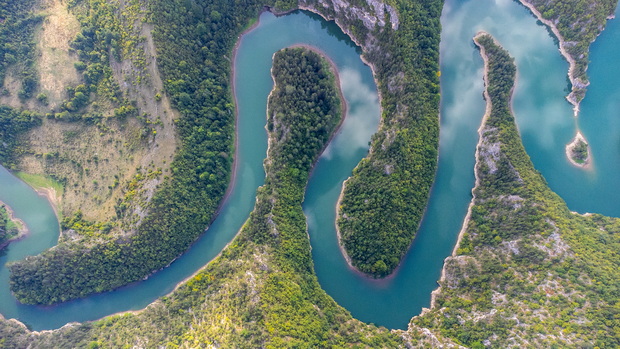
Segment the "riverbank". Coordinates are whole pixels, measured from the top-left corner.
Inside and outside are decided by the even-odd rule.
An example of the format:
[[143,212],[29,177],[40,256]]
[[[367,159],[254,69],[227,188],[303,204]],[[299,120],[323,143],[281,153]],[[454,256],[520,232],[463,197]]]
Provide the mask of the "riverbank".
[[13,222],[16,226],[18,232],[17,235],[1,243],[0,244],[0,250],[1,250],[12,242],[17,241],[25,237],[30,233],[24,221],[16,217],[15,216],[14,212],[11,207],[4,203],[5,202],[0,201],[0,207],[4,208],[6,212],[8,219]]
[[[450,256],[444,261],[444,265],[441,271],[441,275],[439,281],[440,284],[444,282],[446,278],[446,261],[457,256],[457,252],[463,237],[469,225],[471,219],[472,211],[476,198],[475,192],[480,185],[480,181],[477,169],[481,160],[480,149],[484,142],[483,132],[492,110],[492,102],[488,90],[489,80],[488,76],[489,70],[489,58],[483,45],[479,44],[477,39],[485,35],[490,35],[486,32],[480,31],[473,37],[473,41],[480,51],[480,54],[483,60],[483,78],[484,84],[483,97],[486,102],[485,112],[477,132],[479,137],[475,153],[475,171],[474,169],[475,184],[471,191],[472,198],[468,206],[467,212],[452,252]],[[441,285],[431,292],[431,297],[430,308],[423,308],[421,315],[436,307],[436,300],[441,290]],[[495,44],[501,47],[497,41],[493,38]],[[514,90],[514,85],[511,94]]]
[[[338,198],[336,202],[336,218],[335,227],[337,238],[337,244],[349,268],[356,273],[370,279],[375,279],[370,276],[362,272],[353,266],[351,257],[347,253],[341,242],[341,233],[337,221],[341,216],[340,207],[346,188],[347,182],[353,177],[349,177],[344,181]],[[355,37],[346,26],[344,26],[338,18],[329,18],[319,11],[310,6],[305,6],[300,4],[299,9],[308,11],[318,15],[326,21],[334,21],[339,28],[360,48],[366,49]],[[375,65],[366,59],[362,53],[360,56],[361,61],[370,68],[375,85],[380,87],[377,75],[377,71]],[[377,94],[378,98],[380,115],[383,115],[382,98],[381,91],[377,88]],[[382,116],[379,121],[378,131],[382,129],[384,124],[384,119]],[[370,147],[368,154],[364,159],[368,159],[373,153],[373,148]]]
[[575,74],[577,64],[575,59],[568,53],[564,47],[566,43],[565,40],[554,23],[544,18],[542,14],[536,9],[534,5],[527,0],[519,0],[520,3],[531,11],[537,19],[548,27],[556,37],[559,43],[559,51],[569,64],[568,77],[572,87],[571,92],[565,97],[573,106],[574,117],[577,118],[580,110],[580,101],[577,100],[577,92],[581,91],[585,92],[585,88],[589,85],[589,81],[579,81]]
[[38,194],[45,197],[49,201],[52,208],[57,218],[60,219],[61,215],[60,207],[61,203],[61,197],[55,188],[39,187],[33,187]]
[[16,172],[12,172],[13,175],[27,184],[37,192],[37,194],[46,198],[54,211],[56,216],[59,220],[61,219],[62,211],[61,207],[63,194],[64,189],[62,185],[49,177],[42,175],[37,175],[28,173],[21,171]]
[[[351,270],[367,277],[369,276],[363,273],[353,266],[351,257],[347,253],[341,241],[341,233],[337,221],[341,215],[340,211],[340,207],[344,194],[345,187],[347,182],[351,177],[349,177],[342,183],[342,187],[340,193],[336,202],[336,217],[335,228],[337,239],[337,243],[340,251],[345,259],[348,266]],[[347,219],[344,216],[343,219]]]
[[[571,142],[566,145],[565,150],[565,154],[570,163],[575,166],[586,169],[592,169],[592,158],[590,150],[589,144],[585,138],[579,130],[577,133]],[[585,144],[586,148],[587,154],[586,158],[580,163],[575,160],[573,154],[576,147],[581,144]]]

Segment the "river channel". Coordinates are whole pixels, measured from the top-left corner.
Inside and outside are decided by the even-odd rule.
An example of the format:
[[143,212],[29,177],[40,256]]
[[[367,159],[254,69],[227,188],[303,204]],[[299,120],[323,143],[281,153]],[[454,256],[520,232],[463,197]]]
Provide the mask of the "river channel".
[[[580,120],[573,120],[571,107],[564,98],[568,90],[566,74],[568,64],[562,59],[552,38],[524,7],[511,0],[447,0],[442,17],[441,68],[442,101],[439,167],[427,211],[417,238],[402,264],[393,276],[383,280],[372,280],[351,272],[338,249],[334,228],[335,203],[343,181],[366,153],[370,137],[377,129],[379,114],[377,95],[370,69],[360,61],[358,48],[333,24],[302,11],[279,18],[264,12],[257,27],[242,37],[235,63],[235,87],[239,105],[237,175],[232,193],[218,217],[202,238],[169,267],[138,283],[113,291],[50,307],[19,305],[8,291],[8,274],[4,263],[38,253],[54,245],[58,235],[58,225],[48,202],[0,168],[0,200],[10,205],[31,230],[30,237],[11,244],[0,260],[0,311],[6,318],[17,318],[36,330],[57,328],[68,322],[93,320],[120,311],[140,309],[169,292],[180,282],[216,256],[234,236],[248,216],[253,206],[256,189],[264,180],[262,162],[266,153],[265,113],[267,96],[272,87],[269,71],[272,53],[284,47],[303,42],[318,47],[334,60],[340,73],[341,86],[349,108],[345,123],[318,162],[309,183],[303,208],[307,216],[315,267],[321,286],[356,318],[391,328],[405,328],[410,318],[429,305],[431,291],[436,288],[444,259],[451,253],[471,196],[477,129],[484,111],[482,96],[482,61],[471,40],[478,30],[486,30],[496,37],[515,58],[518,69],[518,82],[514,98],[514,109],[525,146],[536,167],[545,176],[551,187],[565,199],[571,209],[620,216],[620,196],[615,195],[620,184],[620,111],[620,70],[614,67],[620,59],[620,26],[614,20],[592,48],[590,74],[592,84],[583,103]],[[564,146],[573,136],[577,126],[591,143],[594,156],[593,169],[586,171],[570,166],[564,155]]]

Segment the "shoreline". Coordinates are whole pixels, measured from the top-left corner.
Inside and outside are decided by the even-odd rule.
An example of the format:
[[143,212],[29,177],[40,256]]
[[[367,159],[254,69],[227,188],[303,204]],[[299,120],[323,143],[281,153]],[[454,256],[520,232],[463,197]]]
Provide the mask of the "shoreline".
[[[176,291],[186,283],[206,269],[211,263],[221,256],[224,251],[233,243],[248,222],[250,218],[249,216],[241,227],[235,234],[233,238],[224,246],[220,252],[205,264],[193,273],[177,283],[173,289],[169,292],[150,303],[142,309],[122,311],[110,314],[98,319],[86,321],[84,323],[97,321],[108,317],[117,316],[121,316],[127,314],[137,315],[159,302],[161,298],[169,296]],[[341,100],[341,106],[343,115],[340,122],[333,133],[326,145],[330,143],[344,121],[347,109],[346,101],[342,93],[338,71],[333,61],[321,50],[315,47],[304,44],[296,44],[289,47],[304,47],[314,51],[319,54],[328,61],[333,72]],[[260,23],[260,16],[263,12],[272,10],[264,9],[258,14],[258,20],[240,34],[236,43],[233,49],[232,58],[231,78],[232,94],[236,107],[238,105],[234,85],[236,74],[234,67],[235,66],[236,56],[241,41],[241,37],[256,28]],[[221,209],[226,203],[233,189],[232,184],[236,178],[238,166],[237,160],[238,150],[238,136],[235,131],[235,157],[233,163],[233,170],[230,183],[225,195],[213,219],[210,224],[216,219]],[[235,107],[235,130],[238,130],[238,109]],[[147,278],[176,261],[177,257],[166,266],[148,275]],[[270,136],[267,137],[268,143],[267,154],[268,154],[271,142]],[[297,9],[281,14],[284,15]],[[268,100],[273,90],[268,95]],[[192,246],[196,243],[197,240],[192,243]],[[144,281],[140,279],[138,282]],[[325,150],[324,148],[320,154]]]
[[[486,102],[485,113],[478,129],[479,139],[476,146],[475,157],[476,160],[474,168],[475,184],[471,191],[472,195],[463,223],[452,252],[444,261],[439,282],[445,281],[446,275],[446,270],[445,263],[447,259],[455,257],[463,237],[466,232],[470,222],[473,208],[476,199],[475,190],[480,186],[480,180],[476,169],[480,160],[479,150],[483,139],[482,133],[487,121],[490,116],[492,109],[492,104],[491,99],[488,93],[488,57],[484,47],[475,40],[484,35],[489,35],[487,32],[481,31],[474,36],[473,41],[476,46],[480,49],[480,54],[484,62],[484,70],[483,74],[484,86],[483,96]],[[438,295],[441,293],[441,285],[431,292],[431,297],[430,308],[423,308],[421,315],[435,308]],[[502,47],[496,40],[492,37],[495,44]],[[516,77],[514,83],[516,86]]]
[[568,76],[572,88],[570,93],[566,97],[569,103],[573,105],[574,118],[577,118],[580,111],[580,101],[576,101],[575,92],[579,90],[584,90],[590,84],[589,80],[582,83],[578,81],[578,77],[573,76],[576,68],[576,60],[564,49],[565,40],[554,23],[544,18],[540,12],[536,9],[534,5],[526,0],[518,0],[522,5],[529,9],[536,18],[550,29],[556,37],[559,43],[559,50],[562,55],[567,61],[569,63]]
[[60,217],[59,213],[60,213],[61,198],[58,194],[54,188],[42,187],[36,188],[38,187],[31,187],[36,191],[38,195],[45,197],[49,202],[56,216],[56,217],[60,222]]
[[352,177],[348,177],[345,181],[343,181],[341,190],[337,200],[335,209],[336,211],[336,222],[334,222],[338,246],[348,266],[351,270],[355,272],[363,275],[369,278],[369,276],[363,273],[352,265],[352,261],[350,256],[347,253],[341,241],[341,233],[338,226],[337,222],[340,216],[340,208],[341,202],[343,198],[346,184]]
[[[337,25],[358,47],[363,48],[350,32],[346,30],[337,19],[330,19],[315,9],[310,7],[299,4],[298,7],[287,11],[279,12],[272,8],[266,6],[258,13],[256,21],[239,34],[237,41],[233,47],[231,63],[231,92],[235,106],[237,106],[237,97],[235,93],[234,85],[236,74],[235,68],[236,55],[243,36],[257,27],[260,23],[260,15],[266,11],[270,12],[277,16],[282,16],[298,10],[304,10],[318,15],[326,21],[334,21]],[[209,261],[186,278],[178,282],[171,291],[157,298],[142,309],[121,311],[103,316],[96,319],[80,322],[70,322],[60,327],[73,326],[76,324],[89,323],[93,323],[102,319],[127,314],[137,315],[159,302],[161,298],[169,296],[185,283],[208,267],[207,266],[220,256],[235,240],[250,218],[247,219],[231,241],[227,243],[221,251]],[[229,185],[225,194],[220,204],[217,209],[213,219],[209,225],[217,218],[221,209],[226,203],[232,191],[231,183],[236,179],[237,171],[238,139],[237,133],[235,131],[235,155],[233,159],[233,168]],[[372,75],[376,86],[380,112],[378,132],[383,126],[384,122],[382,115],[383,111],[382,102],[383,101],[374,64],[370,63],[361,53],[359,56],[363,63],[371,69]],[[338,131],[345,118],[346,112],[345,110],[341,121],[326,144],[326,148]],[[338,84],[338,89],[342,97],[342,107],[346,109],[346,101],[342,95],[339,81],[339,75],[335,74]],[[180,256],[171,261],[167,266],[154,271],[144,278],[147,279],[155,273],[167,267],[179,258]],[[37,335],[58,330],[54,330],[30,331],[31,334]],[[238,109],[235,107],[235,130],[238,130]],[[13,320],[19,324],[27,328],[25,324],[17,319],[11,318],[9,321]],[[370,280],[374,279],[358,271],[353,269]],[[365,158],[369,157],[372,152],[372,147],[370,147],[368,154]],[[48,196],[48,192],[40,192],[40,195]],[[143,281],[144,279],[125,285],[126,286]],[[197,240],[195,240],[188,249],[195,244]],[[388,279],[391,276],[389,276],[380,280]],[[327,57],[323,53],[321,57]],[[323,149],[319,155],[320,156],[325,149]],[[343,193],[345,187],[343,182]],[[55,209],[54,205],[51,206]]]
[[[578,130],[575,136],[565,147],[565,154],[570,163],[574,166],[584,169],[588,170],[592,168],[592,156],[590,150],[589,144],[586,139],[579,130]],[[585,159],[583,163],[579,163],[574,160],[572,156],[572,151],[577,145],[581,141],[587,145],[588,155],[586,159]]]
[[17,226],[18,232],[16,236],[8,240],[3,243],[0,243],[0,250],[1,250],[13,242],[18,241],[28,236],[30,232],[24,221],[21,219],[16,217],[12,208],[8,205],[2,201],[0,201],[0,207],[4,207],[7,213],[9,220],[13,221]]
[[[375,65],[369,61],[364,56],[364,46],[360,44],[350,31],[345,28],[340,22],[338,18],[331,19],[324,15],[314,8],[310,6],[300,4],[297,10],[304,10],[315,14],[327,21],[333,21],[358,47],[362,49],[362,53],[359,56],[362,62],[371,69],[373,80],[375,84],[379,105],[379,122],[376,134],[384,128],[383,108],[382,104],[383,100],[377,75]],[[395,275],[402,264],[402,259],[394,270],[389,274],[382,278],[376,278],[362,272],[352,265],[351,260],[341,243],[341,237],[337,222],[340,215],[339,207],[346,189],[346,185],[351,176],[346,179],[342,184],[342,189],[336,203],[336,218],[335,227],[337,238],[337,244],[349,268],[354,272],[370,280],[379,280],[381,281],[388,280]],[[363,159],[369,158],[373,153],[374,148],[371,145],[368,150],[368,154]],[[281,14],[286,14],[295,10],[290,10]],[[418,224],[418,231],[421,224],[422,220]],[[409,250],[415,239],[410,243]],[[425,210],[422,216],[424,216],[427,208],[425,206]],[[405,258],[406,254],[402,257]]]

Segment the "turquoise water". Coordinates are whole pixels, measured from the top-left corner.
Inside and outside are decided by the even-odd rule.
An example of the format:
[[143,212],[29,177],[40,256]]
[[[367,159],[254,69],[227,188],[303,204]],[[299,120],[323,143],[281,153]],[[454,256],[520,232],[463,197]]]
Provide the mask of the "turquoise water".
[[[347,266],[337,246],[334,229],[336,200],[343,181],[366,151],[370,135],[376,130],[379,113],[375,87],[368,67],[363,66],[358,57],[359,52],[336,26],[301,12],[279,18],[267,13],[262,15],[259,27],[242,37],[235,65],[237,70],[236,85],[239,103],[239,142],[238,171],[231,196],[217,219],[204,236],[182,257],[147,280],[115,291],[47,308],[19,305],[9,296],[4,267],[0,272],[0,312],[7,317],[16,317],[36,329],[57,328],[70,321],[93,320],[118,311],[142,308],[160,296],[170,292],[175,285],[213,258],[236,233],[253,206],[255,190],[264,181],[262,162],[266,152],[265,103],[272,84],[269,73],[271,55],[280,48],[302,42],[321,48],[335,61],[341,76],[342,87],[349,106],[349,114],[341,130],[320,159],[311,177],[303,208],[307,215],[315,267],[320,283],[327,293],[359,319],[393,328],[405,328],[410,318],[430,304],[430,293],[436,286],[444,259],[452,250],[471,196],[477,129],[484,111],[482,96],[482,61],[471,40],[477,31],[483,29],[494,35],[514,56],[518,69],[518,83],[514,97],[514,109],[525,146],[537,169],[545,175],[552,189],[559,193],[573,210],[597,212],[618,216],[619,205],[614,194],[620,180],[620,129],[619,120],[620,70],[614,66],[620,57],[620,26],[615,20],[593,46],[589,73],[592,82],[578,121],[573,120],[571,107],[564,98],[568,91],[566,73],[568,67],[546,29],[537,23],[527,9],[510,0],[447,0],[442,17],[441,67],[442,73],[441,131],[439,167],[428,208],[419,233],[403,263],[393,276],[383,280],[371,280],[352,272]],[[573,137],[577,123],[591,144],[594,155],[594,168],[586,171],[570,166],[564,155],[564,146]],[[7,257],[1,261],[22,258],[18,249],[35,242],[29,239],[10,245]],[[54,237],[49,241],[38,241],[41,249],[56,243]],[[52,220],[42,230],[51,225],[57,235],[57,224]],[[0,177],[0,188],[5,187],[5,177]],[[0,201],[8,196],[0,190]]]
[[[552,189],[564,199],[570,209],[579,212],[595,212],[620,218],[620,198],[617,194],[620,187],[620,93],[620,69],[617,64],[620,59],[620,23],[616,20],[609,21],[607,28],[592,46],[588,72],[591,82],[578,119],[574,119],[571,106],[564,99],[569,90],[566,76],[568,65],[560,55],[555,44],[542,25],[532,28],[532,17],[525,8],[510,0],[485,1],[448,1],[444,9],[442,45],[442,65],[443,113],[449,108],[457,110],[466,118],[476,118],[484,104],[478,97],[482,90],[480,79],[482,72],[482,63],[476,51],[466,47],[471,45],[470,39],[477,30],[484,29],[496,37],[515,59],[518,70],[517,85],[514,96],[513,107],[524,145],[535,166],[544,176]],[[578,127],[590,143],[593,155],[593,169],[584,170],[571,165],[564,154],[564,146],[570,142]],[[461,102],[449,100],[448,92],[456,96]],[[468,92],[457,92],[470,88]],[[454,70],[457,63],[460,67]]]
[[[325,155],[332,154],[334,159],[344,158],[348,161],[350,173],[354,165],[366,154],[370,137],[378,127],[379,109],[376,90],[370,69],[361,62],[358,48],[332,23],[327,23],[314,16],[298,13],[278,18],[269,13],[261,15],[260,24],[256,29],[242,37],[235,63],[236,71],[235,86],[239,104],[237,175],[233,184],[234,189],[219,215],[203,237],[185,254],[168,267],[144,281],[113,291],[49,307],[19,305],[9,293],[7,268],[3,267],[0,276],[0,311],[6,318],[17,318],[36,330],[58,328],[68,322],[93,320],[120,311],[141,309],[158,298],[172,291],[176,284],[189,276],[216,256],[235,235],[247,218],[254,204],[256,188],[264,182],[263,160],[266,154],[267,146],[265,127],[267,97],[272,88],[270,73],[272,55],[279,49],[298,43],[306,43],[322,49],[334,60],[340,73],[342,89],[348,105],[348,116],[333,143],[341,146],[326,151]],[[50,221],[37,229],[45,235],[47,227],[55,227],[54,238],[47,241],[37,241],[38,249],[33,249],[34,240],[28,239],[9,245],[7,260],[23,259],[24,251],[35,254],[55,244],[58,233],[58,225],[52,212],[48,211],[46,216]],[[18,194],[0,192],[0,200],[10,203],[8,198],[32,191],[22,183],[23,187]],[[16,179],[5,173],[6,178],[0,176],[0,188],[10,188]],[[28,216],[39,210],[15,206],[18,216]],[[36,202],[48,205],[44,199],[25,199],[30,203]]]

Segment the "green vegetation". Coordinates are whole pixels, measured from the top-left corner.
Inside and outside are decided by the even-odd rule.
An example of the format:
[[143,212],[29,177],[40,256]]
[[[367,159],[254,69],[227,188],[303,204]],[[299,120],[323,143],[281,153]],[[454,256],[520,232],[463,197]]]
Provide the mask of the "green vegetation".
[[579,164],[581,164],[585,163],[588,158],[589,154],[589,148],[588,143],[587,143],[581,139],[578,139],[571,151],[571,156],[573,160]]
[[[316,7],[332,18],[338,18],[365,50],[363,57],[373,65],[382,99],[382,121],[380,129],[372,138],[370,155],[359,164],[346,184],[337,222],[341,235],[341,243],[356,269],[376,277],[382,277],[391,273],[399,264],[412,242],[422,218],[436,170],[439,126],[438,121],[439,88],[438,71],[441,1],[426,1],[420,2],[400,0],[387,2],[398,12],[398,18],[389,17],[393,24],[398,20],[398,30],[394,30],[390,24],[368,28],[360,18],[352,19],[333,12],[333,7],[328,8]],[[351,1],[356,6],[365,7],[367,11],[373,11],[371,6],[362,1]]]
[[[132,25],[122,26],[120,22],[122,14],[114,14],[118,6],[111,2],[96,0],[73,0],[68,2],[68,7],[76,14],[81,26],[81,31],[75,39],[72,46],[81,61],[75,64],[76,70],[82,74],[84,83],[74,87],[67,87],[67,99],[60,105],[60,111],[53,114],[56,119],[74,120],[106,117],[98,105],[109,105],[114,108],[113,116],[123,118],[130,116],[137,116],[137,109],[123,94],[118,83],[114,78],[110,64],[110,55],[119,61],[122,57],[122,46],[132,39],[126,32],[127,28],[134,29]],[[91,101],[91,95],[95,95],[100,102],[88,112],[84,109]],[[124,9],[123,15],[127,13],[128,9]]]
[[15,167],[16,161],[19,157],[26,150],[26,146],[19,142],[19,135],[33,127],[41,124],[41,116],[34,112],[24,110],[22,111],[6,106],[0,106],[0,141],[0,164],[10,169]]
[[529,2],[541,13],[542,17],[553,22],[565,41],[563,47],[575,61],[576,65],[573,77],[577,79],[577,85],[572,87],[577,102],[581,101],[585,95],[585,88],[588,83],[586,72],[589,61],[589,48],[592,43],[605,27],[607,17],[613,15],[617,4],[617,0],[580,0],[576,1],[560,0],[549,1],[545,0],[520,0]]
[[20,225],[16,222],[11,219],[9,213],[4,205],[0,204],[0,249],[6,245],[10,240],[15,238],[19,235]]
[[[327,142],[332,131],[341,120],[341,102],[339,90],[335,88],[335,78],[328,64],[316,53],[305,48],[291,48],[279,52],[274,55],[272,72],[276,87],[272,92],[269,98],[269,115],[267,129],[277,141],[273,153],[280,157],[276,162],[285,163],[308,173],[316,156],[324,147]],[[305,138],[303,147],[298,146],[301,138]],[[314,125],[310,118],[321,120]],[[282,154],[286,154],[287,158],[283,158]]]
[[52,178],[43,176],[30,174],[23,172],[15,172],[14,175],[36,189],[39,188],[51,188],[55,190],[60,197],[64,189],[62,184]]
[[481,131],[476,168],[478,180],[470,219],[456,255],[447,260],[441,290],[436,299],[436,306],[431,312],[413,319],[413,324],[433,330],[458,343],[472,348],[541,347],[549,348],[570,347],[588,347],[611,348],[620,346],[620,327],[618,319],[620,272],[620,257],[617,252],[620,247],[620,219],[595,215],[583,216],[571,213],[561,199],[547,187],[545,180],[534,168],[521,142],[510,107],[511,90],[514,82],[516,69],[508,53],[486,34],[475,38],[488,58],[488,95],[493,108]]
[[317,53],[304,49],[297,48],[280,51],[274,57],[273,75],[276,85],[269,101],[268,120],[271,143],[266,164],[266,183],[258,192],[255,209],[237,237],[222,254],[171,294],[139,313],[113,316],[90,324],[71,326],[55,331],[34,335],[8,321],[0,321],[0,330],[6,347],[38,346],[113,348],[139,343],[146,347],[190,348],[208,346],[255,348],[313,347],[396,347],[403,344],[403,339],[385,329],[363,324],[356,320],[322,291],[314,274],[305,218],[301,205],[310,170],[342,116],[335,79],[326,62]]
[[[158,62],[166,92],[182,117],[175,122],[180,139],[180,147],[171,166],[171,174],[165,178],[147,207],[149,213],[132,236],[106,240],[98,244],[70,242],[63,243],[39,255],[11,264],[11,287],[17,298],[24,303],[51,304],[109,290],[143,278],[152,272],[165,266],[186,250],[208,225],[229,183],[233,149],[234,119],[233,103],[230,91],[230,61],[221,57],[229,57],[238,36],[250,20],[258,14],[264,3],[252,2],[240,4],[223,1],[205,1],[199,4],[178,0],[160,0],[150,3],[149,20],[155,26],[153,35],[158,49]],[[110,10],[106,3],[92,0],[86,8],[92,18],[108,23],[107,14]],[[97,48],[108,25],[102,25],[91,35],[83,34],[90,29],[85,27],[76,47],[90,42]],[[87,225],[103,226],[96,222]]]
[[15,66],[14,77],[21,82],[21,87],[18,92],[18,95],[21,100],[31,98],[38,87],[39,81],[37,72],[35,67],[34,52],[34,33],[36,26],[43,20],[42,16],[34,15],[32,12],[35,2],[31,1],[15,0],[0,0],[0,89],[4,93],[9,92],[1,88],[5,81],[9,67]]
[[[12,77],[18,81],[21,86],[18,92],[18,97],[22,100],[30,98],[38,87],[39,82],[34,60],[34,32],[37,25],[42,22],[42,17],[32,14],[34,2],[15,0],[0,0],[0,92],[4,95],[10,94],[9,90],[4,88],[7,75],[11,69]],[[17,110],[6,106],[0,106],[0,158],[0,163],[9,168],[14,168],[16,159],[24,152],[24,145],[18,144],[18,136],[36,125],[40,124],[40,116],[33,112]]]

